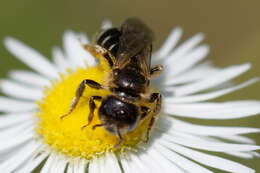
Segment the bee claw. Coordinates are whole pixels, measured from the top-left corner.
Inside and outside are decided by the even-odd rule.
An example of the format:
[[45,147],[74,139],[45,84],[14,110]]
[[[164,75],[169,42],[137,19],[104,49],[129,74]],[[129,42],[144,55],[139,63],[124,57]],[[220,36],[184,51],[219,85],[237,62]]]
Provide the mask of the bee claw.
[[63,114],[60,118],[62,121],[67,115],[66,113],[64,116]]
[[94,129],[98,126],[92,126],[92,130],[96,130]]
[[122,143],[122,139],[120,139],[120,140],[114,147],[114,149],[117,149],[120,145]]
[[145,139],[142,140],[143,142],[147,144],[149,141],[149,135],[147,135]]
[[95,130],[97,126],[98,127],[101,127],[105,125],[103,124],[97,124],[93,126],[92,125],[92,130]]
[[89,124],[82,126],[81,128],[82,132]]

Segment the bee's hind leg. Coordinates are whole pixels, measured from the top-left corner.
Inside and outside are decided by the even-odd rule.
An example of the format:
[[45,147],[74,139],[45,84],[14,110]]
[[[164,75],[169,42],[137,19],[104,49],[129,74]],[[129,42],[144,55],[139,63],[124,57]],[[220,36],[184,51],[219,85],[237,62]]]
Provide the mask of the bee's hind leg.
[[71,102],[70,108],[68,112],[59,118],[62,119],[72,113],[73,109],[74,110],[78,103],[80,98],[82,95],[85,89],[86,84],[90,87],[96,89],[103,89],[102,85],[101,85],[98,83],[92,80],[86,79],[82,81],[78,87],[76,93],[76,95]]
[[152,117],[148,126],[146,137],[145,143],[146,141],[146,144],[149,140],[149,138],[150,132],[160,112],[161,108],[161,101],[162,103],[161,94],[159,93],[152,93],[150,97],[150,98],[149,102],[152,103],[156,102],[154,103],[156,103],[153,113]]
[[102,97],[100,96],[91,96],[89,103],[89,108],[90,110],[88,118],[88,123],[86,125],[82,126],[82,128],[80,129],[84,130],[84,128],[88,126],[92,122],[94,114],[94,109],[95,111],[96,106],[94,101],[96,100],[100,100],[98,101],[102,100]]

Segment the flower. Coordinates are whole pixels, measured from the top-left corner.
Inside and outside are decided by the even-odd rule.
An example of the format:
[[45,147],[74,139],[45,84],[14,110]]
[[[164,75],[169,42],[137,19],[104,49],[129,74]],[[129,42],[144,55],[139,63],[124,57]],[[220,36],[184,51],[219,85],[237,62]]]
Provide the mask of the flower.
[[[203,152],[215,152],[247,159],[260,156],[255,150],[260,149],[250,138],[241,135],[260,132],[259,128],[197,125],[178,119],[184,117],[202,119],[220,120],[242,118],[255,115],[260,113],[260,101],[250,100],[222,102],[212,102],[208,101],[243,88],[258,81],[257,77],[238,85],[231,86],[230,81],[250,69],[250,64],[236,65],[222,69],[213,67],[209,62],[201,62],[209,52],[208,45],[199,45],[203,38],[203,34],[198,34],[176,47],[183,31],[179,28],[175,28],[171,33],[161,48],[152,55],[152,64],[160,64],[164,65],[164,71],[160,78],[155,78],[152,82],[153,86],[159,89],[164,96],[162,109],[157,123],[148,144],[140,142],[142,136],[140,136],[147,126],[137,127],[138,132],[128,135],[123,146],[116,150],[112,147],[117,138],[107,134],[100,128],[94,131],[87,129],[83,130],[79,128],[87,122],[86,115],[89,110],[86,100],[97,91],[88,88],[79,106],[72,115],[63,120],[58,119],[69,105],[75,93],[75,89],[81,80],[87,77],[102,82],[107,68],[104,62],[97,63],[93,57],[83,48],[82,44],[90,43],[88,39],[84,34],[78,34],[68,30],[64,35],[64,51],[56,47],[53,51],[53,63],[36,51],[13,38],[7,37],[4,42],[8,50],[20,60],[34,70],[34,72],[20,70],[10,71],[8,80],[1,80],[0,86],[1,92],[7,96],[0,97],[0,111],[4,112],[0,119],[0,170],[7,172],[31,172],[42,163],[41,172],[65,172],[83,173],[86,169],[90,173],[96,172],[117,173],[150,172],[155,173],[164,171],[168,173],[197,172],[201,173],[212,172],[210,168],[239,173],[254,172],[254,170],[236,162]],[[111,27],[110,22],[105,22],[103,28]],[[104,91],[101,95],[106,95]],[[99,121],[97,117],[94,121]]]

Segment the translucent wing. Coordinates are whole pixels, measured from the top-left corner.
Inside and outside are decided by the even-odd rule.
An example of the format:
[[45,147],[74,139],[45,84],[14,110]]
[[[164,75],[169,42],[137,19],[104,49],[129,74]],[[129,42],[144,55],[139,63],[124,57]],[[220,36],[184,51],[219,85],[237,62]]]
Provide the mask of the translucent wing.
[[132,18],[128,19],[122,24],[120,29],[121,35],[119,38],[119,46],[116,57],[117,60],[116,65],[118,68],[123,67],[130,61],[132,57],[136,57],[137,61],[137,63],[145,73],[149,74],[148,73],[150,69],[151,53],[151,45],[154,37],[152,31],[143,23],[139,20],[135,18]]
[[152,46],[150,45],[151,46],[147,46],[140,51],[137,55],[135,55],[137,62],[137,63],[141,70],[144,74],[145,77],[149,77],[150,75],[151,58]]

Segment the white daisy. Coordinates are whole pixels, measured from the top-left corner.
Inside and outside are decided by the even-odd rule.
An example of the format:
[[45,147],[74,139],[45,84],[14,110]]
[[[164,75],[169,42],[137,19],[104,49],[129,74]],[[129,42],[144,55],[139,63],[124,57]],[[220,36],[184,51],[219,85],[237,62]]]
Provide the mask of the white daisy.
[[[231,86],[230,81],[250,69],[250,64],[235,65],[223,69],[212,67],[209,62],[201,62],[209,52],[208,45],[199,45],[203,38],[203,34],[197,34],[177,47],[177,44],[182,34],[181,28],[175,28],[161,48],[152,55],[153,64],[161,64],[165,67],[161,78],[157,78],[153,81],[153,86],[157,87],[164,96],[163,105],[157,124],[153,130],[149,144],[142,144],[140,136],[147,126],[137,127],[136,132],[126,135],[124,144],[117,149],[112,148],[117,139],[100,128],[94,131],[88,128],[83,131],[79,128],[86,123],[89,109],[86,99],[97,91],[89,89],[74,113],[61,121],[59,117],[67,111],[71,100],[74,96],[77,85],[86,77],[102,82],[105,67],[97,63],[94,59],[81,45],[89,42],[88,38],[82,33],[78,34],[71,31],[65,32],[63,40],[64,45],[63,50],[56,47],[53,51],[53,62],[51,62],[41,54],[19,41],[9,37],[4,42],[6,47],[12,54],[31,68],[33,72],[21,70],[14,70],[9,73],[9,79],[3,79],[0,84],[1,92],[7,96],[0,97],[0,111],[4,113],[0,118],[0,170],[5,173],[12,172],[26,173],[31,172],[42,163],[41,173],[81,173],[85,172],[94,173],[141,173],[145,172],[154,173],[164,172],[171,173],[184,173],[188,172],[205,173],[213,172],[209,168],[239,173],[255,172],[254,170],[243,165],[208,153],[215,152],[247,159],[260,156],[255,150],[260,149],[253,140],[241,135],[259,132],[259,128],[195,125],[177,118],[182,117],[220,120],[242,118],[255,115],[260,113],[260,102],[255,100],[232,101],[219,103],[207,101],[238,90],[258,81],[257,77],[238,85]],[[102,27],[112,27],[108,21]]]

